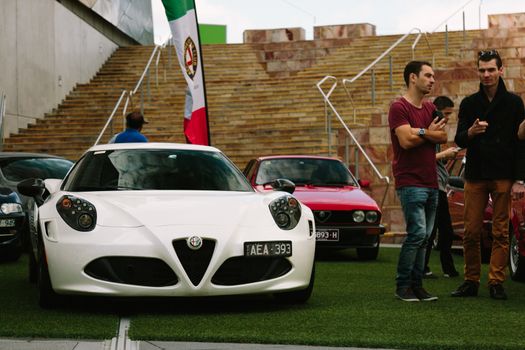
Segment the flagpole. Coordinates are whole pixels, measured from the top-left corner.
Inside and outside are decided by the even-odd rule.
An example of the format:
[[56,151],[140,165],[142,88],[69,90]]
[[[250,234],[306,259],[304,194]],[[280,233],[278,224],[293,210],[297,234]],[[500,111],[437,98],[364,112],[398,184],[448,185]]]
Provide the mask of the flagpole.
[[201,65],[202,80],[204,97],[204,101],[206,114],[206,118],[208,139],[208,145],[212,146],[211,145],[211,140],[209,122],[208,107],[207,100],[206,85],[205,80],[204,65],[204,61],[202,53],[202,46],[203,44],[201,40],[199,24],[197,13],[197,10],[195,0],[192,0],[193,2],[194,7],[195,11],[195,18],[197,25],[197,32],[199,44],[199,53]]

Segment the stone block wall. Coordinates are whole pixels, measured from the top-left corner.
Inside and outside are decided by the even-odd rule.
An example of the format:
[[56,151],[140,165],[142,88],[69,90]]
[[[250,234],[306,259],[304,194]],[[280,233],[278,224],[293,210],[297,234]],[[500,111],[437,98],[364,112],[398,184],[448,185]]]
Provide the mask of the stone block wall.
[[331,25],[327,26],[318,26],[314,27],[314,40],[337,39],[355,38],[369,36],[376,36],[376,26],[368,23],[361,23],[359,24]]
[[376,36],[375,26],[367,23],[356,24],[325,26],[314,27],[314,40],[305,41],[305,30],[302,28],[288,28],[253,30],[245,30],[243,39],[244,43],[255,44],[261,44],[262,53],[260,57],[262,63],[266,64],[266,70],[275,76],[287,76],[295,72],[303,70],[311,66],[321,59],[328,55],[335,49],[339,47],[350,45],[353,39],[365,36]]
[[305,30],[302,28],[281,28],[277,29],[248,30],[243,32],[243,43],[272,43],[285,42],[298,41],[305,40]]

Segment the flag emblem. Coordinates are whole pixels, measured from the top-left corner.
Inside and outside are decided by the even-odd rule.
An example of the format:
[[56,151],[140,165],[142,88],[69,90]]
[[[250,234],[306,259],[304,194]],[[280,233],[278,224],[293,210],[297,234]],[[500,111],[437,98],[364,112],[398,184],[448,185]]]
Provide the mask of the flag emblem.
[[187,76],[188,75],[192,81],[194,77],[197,70],[198,62],[198,55],[197,51],[196,46],[190,36],[185,40],[184,49],[184,59]]

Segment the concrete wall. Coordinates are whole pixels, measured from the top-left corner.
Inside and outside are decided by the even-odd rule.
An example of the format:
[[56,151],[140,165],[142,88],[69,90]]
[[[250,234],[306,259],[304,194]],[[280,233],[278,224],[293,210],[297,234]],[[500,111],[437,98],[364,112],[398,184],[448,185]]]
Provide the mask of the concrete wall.
[[6,113],[4,121],[4,136],[17,132],[19,128],[24,128],[55,108],[77,83],[87,83],[118,46],[77,17],[55,0],[1,0],[0,5],[0,76],[0,93],[5,92],[7,96]]

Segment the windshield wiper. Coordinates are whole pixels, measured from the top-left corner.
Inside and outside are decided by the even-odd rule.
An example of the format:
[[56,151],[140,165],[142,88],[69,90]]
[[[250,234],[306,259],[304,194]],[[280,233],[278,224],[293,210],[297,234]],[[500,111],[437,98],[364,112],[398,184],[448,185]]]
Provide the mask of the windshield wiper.
[[96,191],[107,191],[128,190],[143,190],[143,188],[140,188],[128,186],[98,186],[100,187],[94,186],[80,186],[74,188],[73,191],[83,192]]
[[313,186],[324,187],[342,187],[350,185],[348,183],[334,182],[309,182],[305,185]]

